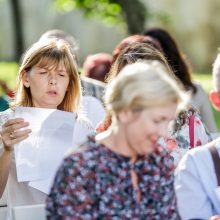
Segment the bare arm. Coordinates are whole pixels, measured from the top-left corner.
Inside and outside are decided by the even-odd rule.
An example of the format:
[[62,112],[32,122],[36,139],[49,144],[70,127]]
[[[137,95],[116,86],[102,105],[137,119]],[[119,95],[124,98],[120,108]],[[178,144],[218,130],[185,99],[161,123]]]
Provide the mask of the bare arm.
[[1,137],[3,145],[3,152],[0,157],[0,197],[1,197],[5,189],[9,173],[12,155],[13,153],[13,146],[18,143],[27,138],[29,133],[32,131],[30,129],[18,130],[26,127],[30,124],[21,119],[22,118],[18,118],[16,119],[11,119],[9,120],[2,126]]
[[1,176],[0,181],[0,198],[1,198],[5,188],[7,181],[9,173],[9,171],[12,155],[12,151],[6,151],[4,150],[0,158],[0,178]]

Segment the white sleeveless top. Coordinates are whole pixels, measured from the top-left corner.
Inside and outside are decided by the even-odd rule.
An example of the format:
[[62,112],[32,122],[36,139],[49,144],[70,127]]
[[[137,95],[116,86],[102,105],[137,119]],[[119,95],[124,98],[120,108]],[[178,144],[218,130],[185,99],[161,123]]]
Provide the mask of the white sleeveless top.
[[[15,206],[33,205],[40,204],[44,204],[47,195],[40,191],[29,186],[27,182],[18,182],[17,179],[15,160],[15,157],[13,152],[13,155],[10,168],[9,175],[5,191],[6,195],[6,199],[8,208],[7,212],[7,219],[12,219],[11,212],[11,208]],[[74,130],[74,134],[73,134],[75,138],[73,139],[76,140],[77,138],[77,143],[74,144],[78,144],[84,141],[88,135],[94,134],[94,131],[90,124],[86,124],[88,122],[81,119],[76,124],[76,126]],[[14,113],[15,112],[10,109],[0,113],[0,127],[9,119],[14,118]],[[0,155],[3,151],[3,145],[1,141],[0,148]]]

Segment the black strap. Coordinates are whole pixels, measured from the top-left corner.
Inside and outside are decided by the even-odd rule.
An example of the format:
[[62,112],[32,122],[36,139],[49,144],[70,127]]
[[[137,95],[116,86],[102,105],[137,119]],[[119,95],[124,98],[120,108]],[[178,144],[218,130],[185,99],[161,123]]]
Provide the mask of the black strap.
[[218,184],[219,187],[220,185],[220,158],[217,150],[216,147],[215,148],[212,144],[210,147],[209,145],[209,150],[211,154],[213,161],[216,175]]

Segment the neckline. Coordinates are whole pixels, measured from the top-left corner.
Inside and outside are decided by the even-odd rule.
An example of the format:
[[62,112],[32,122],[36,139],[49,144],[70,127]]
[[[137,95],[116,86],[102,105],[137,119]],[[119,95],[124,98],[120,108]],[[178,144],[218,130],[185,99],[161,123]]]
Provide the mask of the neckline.
[[116,158],[123,161],[130,162],[131,158],[132,157],[126,156],[124,155],[116,152],[106,146],[105,144],[101,143],[97,143],[99,146],[106,154],[111,155],[114,157],[112,158]]

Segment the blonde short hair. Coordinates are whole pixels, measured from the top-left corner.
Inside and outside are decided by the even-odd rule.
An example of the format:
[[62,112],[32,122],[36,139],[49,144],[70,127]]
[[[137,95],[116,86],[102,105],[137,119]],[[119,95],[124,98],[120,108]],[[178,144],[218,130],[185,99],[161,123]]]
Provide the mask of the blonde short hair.
[[107,87],[105,97],[105,101],[106,107],[108,111],[112,116],[116,116],[121,110],[126,109],[130,109],[134,111],[141,110],[146,108],[151,107],[161,106],[173,103],[177,103],[178,104],[187,102],[189,98],[177,81],[171,77],[171,75],[167,74],[167,71],[164,65],[157,61],[151,61],[147,62],[137,62],[133,64],[130,64],[124,67],[117,77],[112,80]]
[[56,39],[44,39],[46,40],[41,40],[32,45],[24,54],[23,57],[22,62],[19,69],[19,73],[17,85],[17,89],[16,96],[14,104],[16,106],[33,107],[32,98],[30,88],[25,87],[22,82],[22,78],[23,74],[29,72],[33,66],[37,66],[50,69],[52,68],[56,69],[60,63],[63,63],[69,75],[69,84],[64,98],[62,102],[58,107],[59,110],[63,110],[65,111],[78,113],[81,101],[81,87],[79,75],[77,70],[77,66],[76,61],[74,57],[71,52],[70,47],[65,41]]

